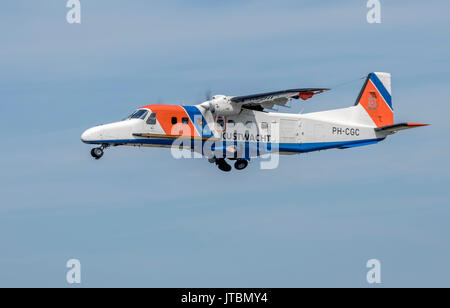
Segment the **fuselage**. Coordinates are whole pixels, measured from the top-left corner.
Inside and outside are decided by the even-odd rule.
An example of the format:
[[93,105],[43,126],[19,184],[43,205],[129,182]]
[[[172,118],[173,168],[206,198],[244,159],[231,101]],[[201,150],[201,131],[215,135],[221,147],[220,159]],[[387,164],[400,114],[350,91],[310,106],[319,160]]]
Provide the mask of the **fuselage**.
[[227,149],[232,145],[258,150],[244,154],[247,158],[256,156],[265,153],[259,149],[266,149],[284,154],[293,154],[333,148],[344,148],[375,143],[385,138],[386,134],[376,132],[373,126],[361,124],[361,106],[354,106],[347,108],[304,114],[292,114],[260,111],[247,109],[241,110],[239,114],[225,116],[215,115],[200,105],[192,106],[162,105],[148,105],[139,109],[131,116],[125,120],[109,124],[94,127],[84,132],[82,136],[82,142],[93,144],[148,146],[159,147],[170,147],[180,145],[174,141],[184,140],[184,145],[191,141],[192,147],[195,142],[205,143],[212,140],[216,144],[212,147]]

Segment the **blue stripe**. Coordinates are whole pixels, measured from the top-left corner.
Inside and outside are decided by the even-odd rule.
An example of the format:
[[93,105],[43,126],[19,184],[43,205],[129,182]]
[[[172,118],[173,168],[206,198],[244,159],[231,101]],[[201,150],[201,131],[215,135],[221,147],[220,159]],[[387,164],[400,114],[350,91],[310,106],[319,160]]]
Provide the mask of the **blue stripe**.
[[373,73],[372,74],[371,72],[370,79],[374,84],[377,88],[383,97],[384,99],[391,109],[392,110],[393,110],[391,98],[391,94],[390,94],[377,76]]
[[350,148],[363,146],[370,145],[378,143],[378,140],[374,140],[372,141],[365,142],[363,143],[359,143],[355,144],[345,145],[339,148]]
[[[188,114],[192,122],[200,136],[205,137],[213,137],[213,133],[209,127],[207,122],[197,107],[193,106],[182,106]],[[195,120],[201,116],[202,118],[202,124],[203,124],[201,128],[198,126]]]
[[303,153],[321,150],[336,148],[352,147],[359,146],[376,143],[383,140],[385,138],[380,138],[376,139],[370,139],[349,141],[331,142],[306,143],[283,143],[279,144],[279,152],[286,152]]
[[[262,152],[266,153],[273,149],[278,145],[278,152],[303,153],[334,148],[340,148],[361,146],[376,143],[385,139],[383,138],[378,138],[376,139],[370,139],[349,141],[331,142],[305,143],[282,143],[278,144],[270,143],[259,143],[253,142],[249,143],[245,143],[246,153],[248,148],[258,148],[258,153]],[[159,139],[154,138],[150,139],[144,138],[146,139],[130,139],[89,141],[84,143],[95,144],[123,144],[146,145],[144,144],[153,145],[165,145],[170,146],[174,141],[174,139],[169,139],[165,138]],[[218,145],[219,143],[226,144],[222,141],[216,141]]]

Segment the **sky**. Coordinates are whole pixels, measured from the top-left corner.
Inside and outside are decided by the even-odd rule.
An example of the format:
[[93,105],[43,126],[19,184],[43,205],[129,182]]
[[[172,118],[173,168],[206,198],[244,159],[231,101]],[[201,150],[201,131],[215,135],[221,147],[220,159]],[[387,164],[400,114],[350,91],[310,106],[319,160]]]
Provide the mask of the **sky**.
[[[2,0],[0,19],[0,287],[75,287],[66,282],[66,261],[78,258],[82,267],[82,287],[450,287],[450,204],[449,189],[450,175],[448,126],[450,71],[449,1],[381,1],[381,24],[369,24],[366,20],[367,9],[365,0],[323,1],[266,0],[250,1],[155,1],[81,0],[81,24],[67,24],[66,0]],[[241,95],[298,87],[329,87],[333,90],[280,111],[298,113],[352,106],[364,80],[359,79],[373,71],[391,72],[395,122],[431,123],[429,127],[401,132],[376,145],[345,150],[332,150],[282,157],[278,169],[260,170],[258,161],[253,161],[245,171],[224,173],[203,159],[175,160],[168,149],[121,147],[107,149],[103,158],[95,162],[89,155],[91,147],[79,141],[82,131],[95,125],[120,120],[139,107],[153,103],[193,105],[203,101],[208,90],[214,94]],[[381,264],[381,285],[367,284],[367,260],[378,259]]]

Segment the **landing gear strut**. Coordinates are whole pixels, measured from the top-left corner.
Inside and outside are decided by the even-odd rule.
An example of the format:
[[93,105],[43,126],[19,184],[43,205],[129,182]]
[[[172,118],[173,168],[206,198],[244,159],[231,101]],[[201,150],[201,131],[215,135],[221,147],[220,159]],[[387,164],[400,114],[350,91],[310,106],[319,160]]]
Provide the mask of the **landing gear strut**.
[[102,145],[101,147],[93,148],[90,153],[92,154],[90,155],[96,159],[96,160],[100,159],[103,155],[104,153],[104,149],[108,147],[108,145]]

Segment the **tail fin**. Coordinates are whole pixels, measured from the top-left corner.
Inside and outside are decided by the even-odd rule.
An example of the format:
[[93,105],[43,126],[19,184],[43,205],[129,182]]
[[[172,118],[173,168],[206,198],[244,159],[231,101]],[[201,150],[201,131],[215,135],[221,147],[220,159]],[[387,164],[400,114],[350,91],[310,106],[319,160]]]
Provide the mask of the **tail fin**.
[[375,126],[380,127],[391,125],[394,123],[394,118],[391,95],[391,75],[388,73],[378,73],[370,73],[368,76],[355,104],[356,105],[361,105],[370,117],[375,125]]

